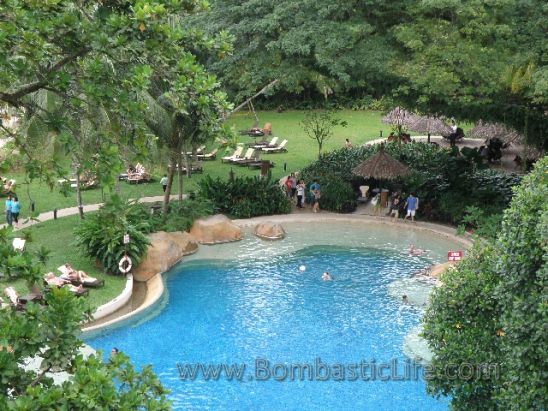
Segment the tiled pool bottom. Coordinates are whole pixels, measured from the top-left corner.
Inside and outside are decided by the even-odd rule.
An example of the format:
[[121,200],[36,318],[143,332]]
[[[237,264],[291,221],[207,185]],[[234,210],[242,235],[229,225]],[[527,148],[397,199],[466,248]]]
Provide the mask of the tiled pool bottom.
[[[115,329],[87,341],[93,347],[108,352],[113,345],[130,355],[136,365],[151,364],[165,386],[170,388],[175,409],[286,410],[310,409],[333,410],[361,409],[368,410],[447,410],[448,400],[436,400],[426,395],[424,381],[415,380],[402,352],[404,338],[408,331],[419,323],[421,312],[390,294],[390,285],[396,280],[409,277],[417,270],[433,262],[442,261],[447,250],[458,246],[447,240],[418,232],[402,232],[373,225],[338,224],[334,228],[305,224],[287,228],[288,239],[268,244],[249,236],[241,242],[212,247],[202,247],[200,252],[166,275],[169,302],[157,316],[138,325]],[[200,368],[194,381],[189,378],[187,364],[218,365],[246,365],[240,382],[236,376],[229,382],[223,369],[219,379],[206,381]],[[426,257],[412,258],[401,252],[410,243],[430,250]],[[324,282],[319,278],[325,269],[333,275],[334,281]],[[388,363],[393,368],[373,373],[372,368]],[[306,272],[298,271],[301,265],[306,265]],[[276,374],[267,379],[266,360],[269,374]],[[180,374],[187,372],[186,381]],[[379,381],[387,376],[390,381]],[[340,243],[350,244],[341,248]]]

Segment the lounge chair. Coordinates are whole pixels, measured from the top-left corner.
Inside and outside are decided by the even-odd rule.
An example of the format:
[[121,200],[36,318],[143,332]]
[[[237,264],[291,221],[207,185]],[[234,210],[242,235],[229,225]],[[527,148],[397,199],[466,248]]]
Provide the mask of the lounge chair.
[[222,162],[229,162],[233,160],[241,157],[244,148],[241,144],[240,147],[239,145],[231,156],[228,156],[222,157]]
[[11,304],[15,309],[20,310],[24,309],[25,305],[29,302],[42,302],[43,298],[42,294],[38,293],[31,293],[24,296],[19,296],[16,290],[12,287],[8,287],[4,289],[4,293],[9,299]]
[[[203,168],[201,162],[197,162],[199,163],[192,163],[190,167],[190,171],[193,173],[201,173],[203,172]],[[186,173],[188,168],[187,165],[183,165],[181,171]]]
[[244,156],[244,157],[232,160],[231,163],[236,164],[243,165],[248,162],[250,162],[253,158],[253,162],[254,161],[253,157],[255,153],[255,149],[251,148],[248,148]]
[[57,288],[68,287],[69,291],[78,297],[83,296],[89,294],[89,290],[85,289],[80,286],[73,285],[69,280],[64,279],[60,277],[57,277],[51,272],[48,273],[43,276],[44,283],[49,289],[53,288]]
[[285,147],[288,141],[287,139],[284,139],[281,144],[275,147],[271,147],[263,148],[262,151],[266,153],[271,153],[286,152],[287,150]]
[[252,146],[253,148],[258,149],[263,149],[269,147],[276,147],[277,145],[277,143],[278,137],[273,137],[269,143],[260,144],[256,144]]
[[88,288],[98,288],[104,286],[104,280],[97,279],[93,277],[88,276],[85,272],[81,271],[77,271],[73,269],[70,265],[66,264],[57,268],[61,273],[60,278],[64,280],[70,281],[73,285],[77,286],[81,285]]
[[268,135],[272,134],[272,127],[271,123],[265,123],[265,124],[262,130],[264,134],[264,135]]
[[202,152],[203,154],[203,149],[204,151],[206,147],[207,146],[203,145],[197,148],[195,153],[191,151],[187,152],[186,151],[186,155],[191,156],[195,154],[201,155]]
[[218,148],[213,149],[210,153],[202,154],[198,154],[197,157],[200,160],[214,160],[218,151]]
[[21,238],[14,238],[12,244],[14,250],[19,251],[24,251],[26,242],[26,240]]

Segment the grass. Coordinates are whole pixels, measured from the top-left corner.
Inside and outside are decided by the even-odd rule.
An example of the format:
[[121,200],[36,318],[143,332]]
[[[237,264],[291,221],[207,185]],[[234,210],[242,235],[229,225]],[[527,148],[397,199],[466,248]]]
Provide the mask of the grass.
[[[305,115],[305,111],[288,111],[281,113],[274,111],[257,112],[262,125],[269,121],[273,127],[273,135],[278,136],[280,142],[284,139],[288,140],[287,153],[263,155],[263,159],[271,159],[276,165],[272,171],[274,178],[280,178],[290,172],[299,170],[316,159],[318,154],[317,143],[306,136],[300,123]],[[391,131],[391,126],[380,123],[381,113],[372,111],[359,111],[343,110],[336,113],[340,118],[348,122],[347,128],[335,127],[333,138],[325,142],[323,150],[327,151],[344,146],[344,142],[347,137],[356,145],[378,138],[382,129],[384,137]],[[7,177],[15,179],[18,183],[17,192],[22,206],[21,217],[29,216],[31,200],[35,202],[35,211],[42,212],[76,206],[75,192],[66,197],[57,190],[51,190],[43,183],[36,181],[26,184],[24,173],[7,173]],[[260,175],[258,170],[222,163],[219,158],[224,153],[220,152],[217,160],[204,162],[204,174],[194,174],[190,179],[184,177],[184,191],[193,190],[201,177],[208,173],[212,178],[220,177],[226,180],[231,169],[238,175]],[[146,164],[152,170],[155,180],[149,183],[136,185],[121,181],[121,192],[124,197],[132,198],[163,195],[158,179],[165,171],[164,164]],[[236,130],[249,129],[255,121],[251,114],[245,112],[236,114],[229,119],[229,124],[234,126]],[[83,191],[83,204],[103,203],[103,191],[99,188]],[[240,142],[253,143],[255,139],[245,136],[240,136]],[[213,142],[208,148],[216,147]]]
[[[74,243],[73,229],[79,224],[79,216],[71,216],[55,220],[50,220],[22,230],[30,234],[31,240],[26,243],[26,250],[34,254],[42,245],[52,252],[44,268],[43,273],[51,271],[59,275],[57,268],[67,262],[71,264],[75,269],[82,270],[94,277],[102,279],[106,282],[103,287],[98,289],[90,289],[88,297],[84,297],[91,307],[95,308],[111,300],[121,293],[125,285],[125,276],[114,276],[103,274],[102,270],[96,267],[93,261],[82,255]],[[14,286],[19,293],[24,294],[28,292],[27,284],[23,280],[7,281],[0,281],[0,286],[2,290],[9,285]]]

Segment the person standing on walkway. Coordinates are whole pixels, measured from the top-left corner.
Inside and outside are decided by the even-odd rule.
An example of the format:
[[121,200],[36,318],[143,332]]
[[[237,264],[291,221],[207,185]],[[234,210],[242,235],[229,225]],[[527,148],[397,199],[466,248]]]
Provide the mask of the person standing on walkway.
[[291,199],[295,199],[297,183],[297,180],[295,176],[295,173],[291,173],[290,177],[291,185]]
[[14,197],[14,198],[11,204],[11,211],[12,221],[15,222],[15,227],[17,228],[19,227],[18,216],[19,218],[20,209],[21,207],[17,197]]
[[310,187],[311,197],[313,212],[317,213],[318,211],[319,213],[319,200],[321,196],[321,187],[317,180],[314,180],[312,185]]
[[166,191],[168,183],[168,178],[166,174],[163,174],[165,175],[161,178],[160,183],[162,185],[163,191],[164,192]]
[[12,213],[11,209],[12,205],[12,196],[10,195],[9,194],[5,202],[6,221],[9,226],[11,227],[12,225]]
[[419,200],[416,196],[415,198],[412,192],[410,194],[406,201],[406,205],[407,213],[404,219],[405,220],[407,220],[410,216],[413,223],[416,212],[417,208],[418,209]]
[[296,187],[297,193],[297,207],[299,208],[303,208],[303,200],[305,192],[306,186],[303,180],[300,180],[299,185],[298,183]]

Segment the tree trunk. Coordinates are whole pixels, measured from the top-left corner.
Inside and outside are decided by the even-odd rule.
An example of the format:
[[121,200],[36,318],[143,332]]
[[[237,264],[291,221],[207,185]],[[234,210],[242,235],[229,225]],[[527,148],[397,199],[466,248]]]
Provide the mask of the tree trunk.
[[323,142],[319,141],[318,142],[318,157],[319,161],[321,158],[321,154],[322,150]]
[[[182,203],[183,195],[183,181],[182,164],[183,156],[181,150],[179,150],[178,153],[178,165],[179,163],[178,172],[178,201]],[[187,171],[189,167],[187,164]]]
[[77,204],[79,215],[82,220],[84,219],[83,204],[81,192],[81,185],[79,171],[78,167],[75,167],[76,183],[76,196]]
[[171,191],[175,169],[177,165],[176,161],[177,158],[176,153],[170,153],[170,162],[168,168],[168,180],[166,190],[164,194],[164,197],[162,209],[162,215],[164,219],[167,217],[169,203]]

